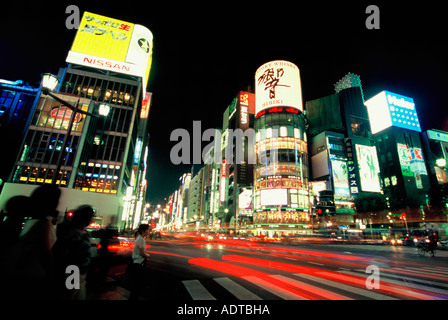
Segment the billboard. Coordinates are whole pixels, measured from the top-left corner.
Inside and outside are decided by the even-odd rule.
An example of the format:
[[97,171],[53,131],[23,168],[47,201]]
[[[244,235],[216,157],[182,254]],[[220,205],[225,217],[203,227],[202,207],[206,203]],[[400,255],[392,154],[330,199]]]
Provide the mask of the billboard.
[[443,132],[440,132],[432,130],[428,130],[427,132],[429,139],[440,141],[448,142],[448,134]]
[[263,65],[255,72],[256,115],[257,113],[265,109],[273,107],[289,107],[303,111],[301,91],[300,73],[298,67],[291,62],[278,60],[276,61],[269,62]]
[[149,76],[152,59],[152,50],[153,36],[150,30],[143,26],[116,19],[111,18],[88,12],[84,12],[77,32],[74,41],[65,62],[109,71],[142,77],[143,81],[143,93],[146,94],[146,86]]
[[400,164],[402,173],[405,176],[410,176],[412,177],[416,174],[421,175],[427,175],[426,167],[424,162],[423,153],[421,148],[411,148],[404,144],[397,143],[397,150],[399,157]]
[[288,205],[288,199],[287,189],[268,189],[264,190],[260,190],[261,204],[261,206],[273,206]]
[[359,172],[360,176],[361,190],[368,192],[381,192],[380,186],[379,175],[380,170],[375,146],[368,146],[356,144],[356,151],[357,155]]
[[365,102],[367,108],[371,126],[372,134],[376,133],[392,126],[398,127],[410,130],[421,132],[420,124],[413,99],[405,96],[387,91],[383,91]]
[[348,174],[347,161],[339,160],[331,160],[332,174],[333,178],[334,190],[334,194],[337,195],[350,195],[348,178]]

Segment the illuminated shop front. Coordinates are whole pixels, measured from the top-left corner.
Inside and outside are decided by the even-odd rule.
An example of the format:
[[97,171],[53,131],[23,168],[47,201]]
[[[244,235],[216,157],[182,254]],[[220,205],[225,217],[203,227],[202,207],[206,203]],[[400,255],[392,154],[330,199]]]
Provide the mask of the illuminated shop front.
[[294,64],[284,61],[274,61],[261,66],[256,73],[256,114],[255,125],[256,141],[255,145],[256,161],[254,172],[254,204],[253,225],[258,230],[278,230],[278,232],[286,234],[293,233],[308,227],[309,223],[308,162],[308,157],[306,137],[306,120],[302,113],[302,106],[299,70]]

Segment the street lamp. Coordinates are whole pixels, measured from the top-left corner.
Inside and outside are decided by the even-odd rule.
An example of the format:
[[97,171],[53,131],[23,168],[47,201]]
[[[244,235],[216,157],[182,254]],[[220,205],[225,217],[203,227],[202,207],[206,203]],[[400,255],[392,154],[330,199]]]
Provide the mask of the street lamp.
[[100,116],[107,117],[110,111],[110,107],[111,108],[108,104],[104,103],[101,103],[99,106],[99,114]]
[[53,91],[57,86],[59,82],[59,79],[55,76],[53,74],[47,73],[42,75],[42,91],[46,94],[48,94],[48,92]]
[[446,165],[446,159],[442,158],[438,159],[436,161],[437,166],[440,167],[445,167]]
[[[44,94],[48,95],[57,101],[71,110],[70,121],[69,119],[67,134],[64,135],[64,138],[60,153],[57,160],[57,165],[52,178],[52,184],[56,184],[57,176],[61,169],[63,158],[63,153],[67,147],[67,143],[71,133],[76,114],[79,113],[94,117],[96,118],[103,119],[107,117],[110,111],[110,106],[102,102],[99,106],[99,115],[97,115],[78,109],[79,99],[74,106],[70,103],[51,93],[51,91],[55,90],[60,80],[55,76],[49,73],[47,73],[42,75],[41,89]],[[60,179],[60,185],[62,181],[63,173]]]

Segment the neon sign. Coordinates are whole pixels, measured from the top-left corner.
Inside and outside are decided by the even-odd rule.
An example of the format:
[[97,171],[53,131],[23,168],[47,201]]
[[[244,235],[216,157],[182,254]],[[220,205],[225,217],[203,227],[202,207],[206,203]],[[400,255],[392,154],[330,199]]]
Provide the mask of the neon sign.
[[378,94],[364,103],[367,106],[372,132],[374,134],[392,126],[398,127],[415,131],[421,132],[420,124],[416,110],[414,100],[411,98],[387,91],[383,91]]
[[299,110],[294,108],[280,107],[272,107],[274,108],[266,109],[257,113],[256,118],[260,118],[259,117],[264,115],[267,113],[286,113],[299,114],[300,111]]

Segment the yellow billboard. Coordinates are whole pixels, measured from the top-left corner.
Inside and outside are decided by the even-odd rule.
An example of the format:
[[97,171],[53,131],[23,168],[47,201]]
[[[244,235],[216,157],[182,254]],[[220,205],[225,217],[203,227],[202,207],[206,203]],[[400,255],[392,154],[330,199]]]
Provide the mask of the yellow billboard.
[[140,76],[143,80],[143,94],[146,94],[146,86],[149,76],[152,59],[152,52],[153,36],[150,30],[143,26],[120,20],[88,12],[84,12],[75,38],[67,57],[66,62],[109,71],[127,74],[133,76]]
[[85,12],[80,23],[79,28],[72,46],[71,50],[77,52],[88,54],[95,56],[123,62],[125,62],[134,26],[134,24],[116,19],[112,19],[101,15]]

